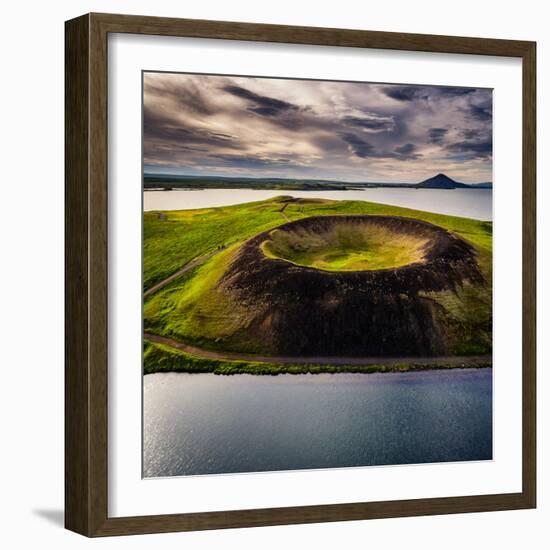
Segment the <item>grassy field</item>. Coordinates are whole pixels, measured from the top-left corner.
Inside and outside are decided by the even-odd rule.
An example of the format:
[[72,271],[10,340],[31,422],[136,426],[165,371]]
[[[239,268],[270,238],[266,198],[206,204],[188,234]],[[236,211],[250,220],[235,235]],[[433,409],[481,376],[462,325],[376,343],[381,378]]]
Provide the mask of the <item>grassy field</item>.
[[[452,353],[458,355],[488,354],[492,350],[492,223],[442,215],[362,201],[333,201],[321,199],[303,199],[292,203],[287,196],[264,201],[224,207],[185,211],[167,211],[165,220],[160,220],[157,212],[145,212],[144,220],[144,291],[159,282],[198,256],[220,250],[216,255],[144,299],[144,326],[147,331],[177,339],[206,349],[258,353],[271,352],[250,336],[250,311],[220,291],[217,284],[241,244],[250,237],[293,220],[320,215],[369,214],[405,216],[431,222],[454,232],[474,245],[479,255],[479,265],[488,283],[484,286],[466,285],[456,293],[451,291],[430,293],[429,297],[443,307],[455,334]],[[414,258],[419,243],[396,242],[390,247],[382,234],[370,243],[370,256],[354,248],[353,241],[344,231],[341,235],[319,240],[319,249],[315,255],[288,258],[289,251],[281,241],[265,252],[301,264],[329,270],[355,269],[368,263],[372,270],[391,264],[402,265]],[[146,349],[146,372],[158,370],[189,370],[195,372],[199,368],[214,372],[222,365],[205,367],[203,362],[172,350],[164,362],[158,359],[169,351],[156,345]],[[258,371],[258,364],[248,364],[248,369]],[[238,372],[247,372],[243,366],[238,366]],[[182,356],[175,361],[174,354]]]

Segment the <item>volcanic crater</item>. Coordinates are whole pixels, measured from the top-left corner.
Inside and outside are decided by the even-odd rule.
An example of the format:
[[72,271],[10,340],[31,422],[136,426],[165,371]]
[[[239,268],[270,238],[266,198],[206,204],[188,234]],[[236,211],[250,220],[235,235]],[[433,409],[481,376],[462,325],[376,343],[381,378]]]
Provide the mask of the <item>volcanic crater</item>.
[[445,310],[427,294],[433,292],[456,291],[466,283],[483,284],[485,280],[479,269],[475,247],[451,232],[430,223],[406,217],[363,215],[317,216],[290,222],[255,236],[242,245],[218,284],[221,290],[252,313],[246,332],[277,354],[291,356],[420,356],[447,354],[447,327]]

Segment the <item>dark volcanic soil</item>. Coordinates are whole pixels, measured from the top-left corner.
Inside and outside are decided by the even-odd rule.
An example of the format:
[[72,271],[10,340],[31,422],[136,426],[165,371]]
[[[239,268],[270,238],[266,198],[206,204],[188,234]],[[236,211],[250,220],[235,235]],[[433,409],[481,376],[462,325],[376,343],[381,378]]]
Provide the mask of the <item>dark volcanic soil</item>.
[[445,314],[440,305],[418,294],[423,291],[455,290],[467,281],[477,284],[483,284],[483,277],[478,267],[476,251],[470,244],[443,228],[414,219],[384,216],[321,216],[290,222],[276,229],[280,231],[306,230],[323,233],[330,225],[339,223],[383,226],[392,232],[404,232],[428,239],[422,261],[393,269],[333,272],[298,266],[284,260],[267,258],[259,247],[269,236],[270,231],[259,234],[245,243],[219,283],[223,291],[253,312],[253,318],[248,330],[251,336],[264,342],[276,354],[294,356],[318,355],[351,356],[419,356],[442,355],[447,354]]

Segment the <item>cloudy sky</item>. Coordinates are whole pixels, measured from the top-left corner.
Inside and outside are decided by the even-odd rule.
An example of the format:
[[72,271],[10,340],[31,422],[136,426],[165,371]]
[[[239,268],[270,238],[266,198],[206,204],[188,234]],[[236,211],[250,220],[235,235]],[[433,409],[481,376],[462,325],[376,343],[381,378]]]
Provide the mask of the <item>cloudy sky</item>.
[[200,175],[337,179],[345,181],[417,182],[442,172],[460,181],[474,183],[492,180],[492,91],[483,89],[317,81],[156,73],[144,73],[144,158],[145,172]]

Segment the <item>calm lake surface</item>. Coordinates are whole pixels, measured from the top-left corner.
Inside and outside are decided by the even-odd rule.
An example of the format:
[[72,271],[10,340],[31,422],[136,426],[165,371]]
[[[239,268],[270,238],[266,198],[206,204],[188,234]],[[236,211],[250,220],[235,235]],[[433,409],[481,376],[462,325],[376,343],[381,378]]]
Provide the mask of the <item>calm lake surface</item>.
[[211,374],[160,373],[144,376],[144,476],[149,477],[381,465],[450,461],[487,460],[492,458],[492,369],[457,369],[452,371],[429,371],[412,373],[340,374],[257,376],[246,375],[222,376]]
[[180,210],[232,205],[263,200],[281,195],[291,195],[295,197],[322,198],[337,200],[363,200],[433,212],[443,214],[460,216],[483,220],[492,220],[492,189],[456,189],[452,190],[430,189],[405,189],[373,188],[362,190],[334,191],[317,191],[226,189],[151,191],[144,191],[144,210]]

